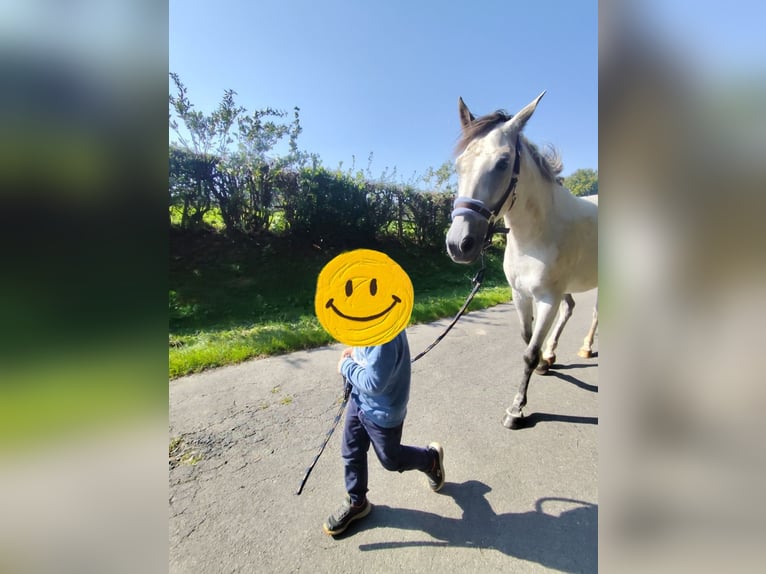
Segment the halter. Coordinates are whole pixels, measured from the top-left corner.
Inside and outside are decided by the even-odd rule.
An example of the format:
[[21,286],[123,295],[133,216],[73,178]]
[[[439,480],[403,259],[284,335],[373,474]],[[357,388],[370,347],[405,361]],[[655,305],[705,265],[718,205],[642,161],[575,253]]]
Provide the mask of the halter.
[[464,215],[470,212],[478,213],[488,221],[488,227],[487,234],[485,238],[485,246],[491,242],[492,236],[496,233],[509,233],[508,228],[498,226],[497,222],[501,210],[509,198],[511,198],[510,210],[515,202],[516,198],[516,189],[520,168],[521,153],[520,136],[517,136],[515,146],[515,157],[511,180],[507,189],[494,209],[488,209],[482,201],[477,199],[462,197],[457,197],[454,202],[451,217],[453,218],[458,215]]

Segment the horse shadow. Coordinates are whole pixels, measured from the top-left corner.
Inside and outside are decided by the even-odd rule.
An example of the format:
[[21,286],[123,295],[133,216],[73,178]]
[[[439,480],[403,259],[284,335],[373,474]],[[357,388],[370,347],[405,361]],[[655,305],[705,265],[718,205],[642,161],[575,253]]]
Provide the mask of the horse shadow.
[[[598,362],[593,362],[591,363],[575,363],[563,364],[555,363],[552,368],[554,368],[557,370],[563,370],[578,369],[598,367]],[[592,358],[594,359],[598,357],[598,352],[593,352]]]
[[[496,550],[519,559],[538,563],[545,567],[566,572],[597,572],[597,505],[583,501],[561,498],[542,498],[535,502],[535,510],[529,512],[496,514],[485,497],[492,489],[481,481],[470,480],[462,483],[446,483],[440,494],[452,497],[463,512],[460,519],[448,518],[424,511],[375,505],[369,517],[348,530],[354,532],[381,527],[397,529],[422,531],[435,540],[390,542],[382,542],[360,545],[361,552],[412,547],[459,547]],[[557,515],[544,513],[543,504],[550,501],[570,503],[576,506]]]
[[[564,367],[554,364],[545,376],[553,376],[570,383],[581,389],[591,392],[598,393],[598,386],[587,383],[571,375],[559,372],[560,370],[568,368],[575,368],[575,366]],[[581,365],[584,367],[590,365]]]
[[593,417],[558,414],[539,412],[534,412],[524,416],[520,423],[519,430],[532,428],[537,424],[541,422],[559,422],[577,424],[583,424],[598,425],[598,417]]

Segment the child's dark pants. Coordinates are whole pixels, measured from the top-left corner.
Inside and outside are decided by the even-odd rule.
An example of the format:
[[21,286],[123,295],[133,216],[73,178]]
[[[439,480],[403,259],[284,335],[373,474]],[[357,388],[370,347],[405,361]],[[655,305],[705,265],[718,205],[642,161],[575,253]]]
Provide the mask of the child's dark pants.
[[386,428],[377,425],[367,418],[351,398],[346,415],[341,452],[345,467],[345,486],[353,504],[358,505],[364,502],[368,488],[368,476],[367,453],[371,443],[382,465],[386,470],[402,472],[408,470],[428,471],[432,468],[435,460],[434,455],[426,448],[401,445],[403,423],[394,428]]

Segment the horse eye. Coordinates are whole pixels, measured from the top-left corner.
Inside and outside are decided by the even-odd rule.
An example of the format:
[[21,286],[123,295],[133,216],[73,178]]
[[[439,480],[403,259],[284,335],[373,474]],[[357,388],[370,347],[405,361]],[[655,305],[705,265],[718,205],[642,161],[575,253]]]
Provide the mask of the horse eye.
[[345,285],[345,290],[346,296],[351,296],[353,291],[353,288],[352,281],[348,279]]
[[495,166],[495,170],[499,171],[503,171],[507,169],[509,165],[509,159],[506,157],[501,157],[497,162]]
[[373,278],[370,284],[370,292],[372,296],[375,296],[377,292],[377,279]]

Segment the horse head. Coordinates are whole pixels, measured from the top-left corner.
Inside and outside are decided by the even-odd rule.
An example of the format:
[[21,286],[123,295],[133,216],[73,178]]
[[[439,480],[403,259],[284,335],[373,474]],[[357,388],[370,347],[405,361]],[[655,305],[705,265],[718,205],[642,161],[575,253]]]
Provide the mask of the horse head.
[[501,221],[515,199],[515,188],[519,174],[522,145],[520,135],[545,91],[514,116],[498,111],[476,119],[460,97],[459,102],[459,114],[462,131],[456,150],[458,154],[455,164],[458,181],[458,191],[452,214],[452,222],[446,237],[447,251],[454,262],[468,264],[476,260],[492,236],[496,223]]

